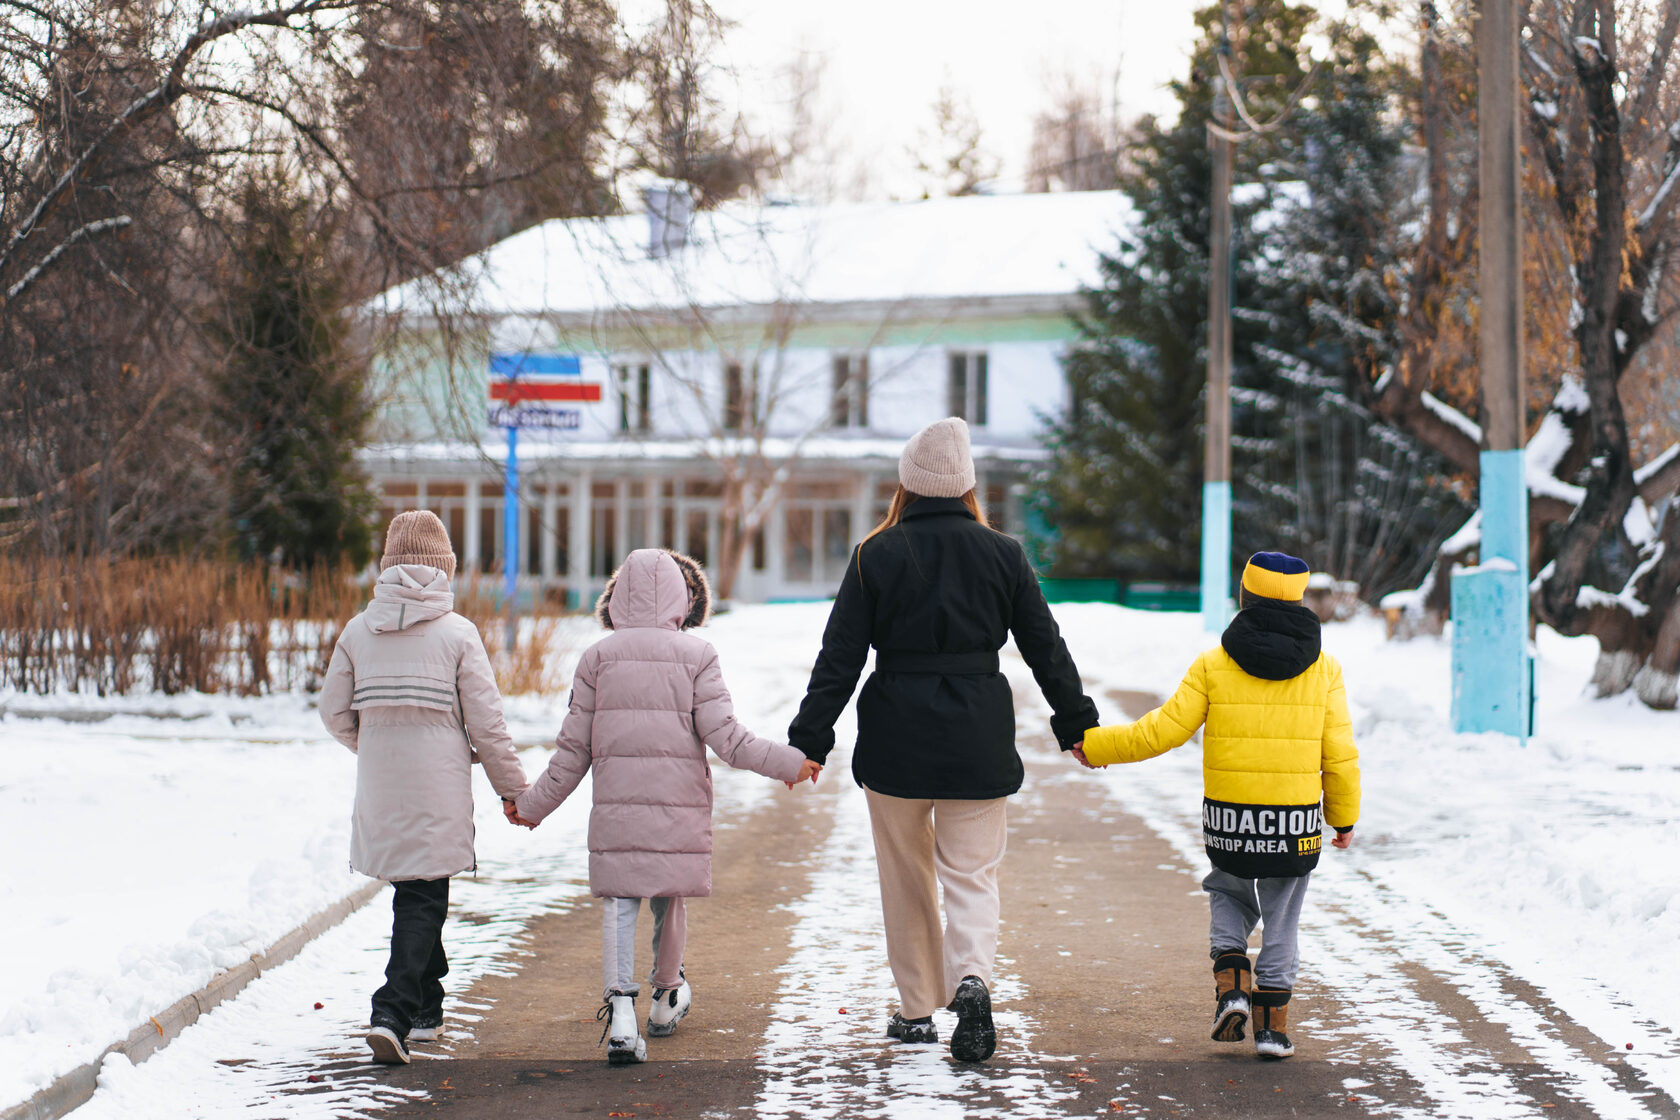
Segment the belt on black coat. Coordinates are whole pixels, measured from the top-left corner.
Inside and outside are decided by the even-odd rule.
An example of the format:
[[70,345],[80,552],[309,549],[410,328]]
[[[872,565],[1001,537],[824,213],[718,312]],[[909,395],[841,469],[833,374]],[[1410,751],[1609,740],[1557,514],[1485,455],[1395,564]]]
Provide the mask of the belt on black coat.
[[993,674],[999,672],[999,658],[996,651],[980,651],[965,653],[934,653],[880,650],[876,656],[876,671],[903,673],[922,673],[946,675],[980,675]]

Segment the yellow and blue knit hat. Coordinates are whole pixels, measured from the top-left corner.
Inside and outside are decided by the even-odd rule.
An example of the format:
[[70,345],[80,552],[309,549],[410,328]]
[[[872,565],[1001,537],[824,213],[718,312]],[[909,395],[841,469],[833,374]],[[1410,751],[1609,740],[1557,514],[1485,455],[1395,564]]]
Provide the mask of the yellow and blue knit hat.
[[1242,588],[1252,594],[1263,598],[1287,601],[1300,601],[1308,585],[1310,570],[1305,562],[1295,557],[1279,552],[1258,552],[1251,556],[1244,569],[1241,580]]

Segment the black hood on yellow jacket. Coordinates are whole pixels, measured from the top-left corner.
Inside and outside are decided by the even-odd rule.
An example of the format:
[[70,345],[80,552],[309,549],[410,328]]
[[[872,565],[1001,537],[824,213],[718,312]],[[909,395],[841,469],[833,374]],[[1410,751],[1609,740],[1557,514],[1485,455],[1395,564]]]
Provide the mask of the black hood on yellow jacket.
[[1315,663],[1321,653],[1321,624],[1316,614],[1298,603],[1244,595],[1246,605],[1224,631],[1221,641],[1223,648],[1242,669],[1252,676],[1268,680],[1288,680],[1304,672]]

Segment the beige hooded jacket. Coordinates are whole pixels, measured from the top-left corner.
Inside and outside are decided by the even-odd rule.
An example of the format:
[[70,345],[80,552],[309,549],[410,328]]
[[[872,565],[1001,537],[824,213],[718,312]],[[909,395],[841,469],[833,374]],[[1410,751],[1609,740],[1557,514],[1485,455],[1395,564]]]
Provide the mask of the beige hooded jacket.
[[402,564],[383,571],[375,585],[373,602],[346,626],[334,651],[320,697],[320,715],[327,729],[359,757],[351,846],[351,867],[364,874],[389,881],[446,877],[475,868],[471,764],[482,761],[493,788],[504,797],[517,797],[528,785],[506,728],[492,668],[475,625],[452,611],[454,598],[444,572],[426,565]]

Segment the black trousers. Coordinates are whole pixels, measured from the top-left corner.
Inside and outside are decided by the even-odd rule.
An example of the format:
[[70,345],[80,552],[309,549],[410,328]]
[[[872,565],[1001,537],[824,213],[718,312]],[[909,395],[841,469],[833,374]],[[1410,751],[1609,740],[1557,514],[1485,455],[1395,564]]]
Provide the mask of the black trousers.
[[385,973],[386,983],[372,996],[371,1026],[387,1026],[405,1039],[417,1020],[437,1019],[441,1014],[444,991],[441,981],[449,970],[441,936],[448,905],[449,877],[430,880],[406,880],[393,883],[393,924],[390,955]]

